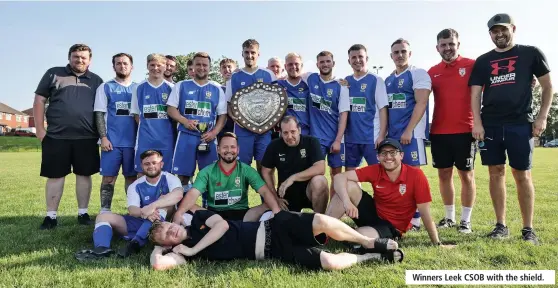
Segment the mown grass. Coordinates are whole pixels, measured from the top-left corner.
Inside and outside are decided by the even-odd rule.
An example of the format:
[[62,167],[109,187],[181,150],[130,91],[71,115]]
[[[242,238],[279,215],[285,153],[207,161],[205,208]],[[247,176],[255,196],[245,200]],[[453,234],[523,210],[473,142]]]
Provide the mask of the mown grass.
[[41,142],[35,137],[10,136],[0,136],[0,152],[32,152],[32,151],[36,152],[41,150]]
[[[405,263],[393,265],[367,263],[339,272],[311,272],[298,267],[275,262],[238,261],[224,262],[193,261],[179,268],[169,271],[160,272],[149,270],[149,246],[142,253],[125,260],[114,258],[93,263],[81,264],[74,259],[74,254],[77,250],[91,246],[93,226],[86,227],[76,225],[77,206],[75,198],[75,177],[69,175],[66,180],[65,191],[58,214],[60,226],[52,231],[37,230],[45,214],[44,178],[39,177],[40,161],[40,152],[0,153],[0,193],[2,200],[0,207],[0,287],[187,287],[399,287],[405,285],[405,270],[426,269],[499,270],[556,269],[558,265],[558,227],[556,220],[558,201],[558,187],[557,170],[558,149],[537,148],[535,152],[533,174],[536,191],[535,227],[542,245],[537,247],[527,244],[520,240],[521,218],[513,179],[508,167],[507,181],[508,197],[507,221],[512,237],[504,241],[493,241],[484,237],[493,227],[495,218],[488,190],[487,169],[477,160],[476,180],[477,184],[477,199],[472,219],[474,233],[470,235],[460,235],[453,229],[440,231],[442,240],[457,242],[458,246],[450,251],[428,245],[429,239],[425,231],[408,235],[400,244],[406,254]],[[424,170],[430,182],[433,196],[432,212],[436,221],[445,215],[438,190],[437,173],[431,166],[424,166]],[[125,197],[122,180],[118,180],[113,205],[114,212],[125,213]],[[99,191],[100,175],[94,175],[90,209],[90,214],[96,215],[99,209]],[[342,246],[333,242],[326,247],[333,252],[343,251]],[[252,192],[250,198],[251,206],[259,203],[259,196]],[[115,249],[125,243],[116,239],[113,243]],[[455,176],[456,191],[460,190],[457,176]],[[363,189],[371,191],[369,184],[364,184]],[[456,215],[460,216],[460,204]]]

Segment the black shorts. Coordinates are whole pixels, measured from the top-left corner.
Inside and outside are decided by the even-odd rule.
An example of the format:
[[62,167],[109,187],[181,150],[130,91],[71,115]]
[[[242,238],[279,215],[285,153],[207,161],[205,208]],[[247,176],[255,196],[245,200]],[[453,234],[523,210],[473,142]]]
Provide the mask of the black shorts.
[[362,196],[360,201],[357,207],[358,211],[359,218],[353,220],[358,227],[368,226],[374,228],[378,233],[381,238],[385,238],[396,239],[401,238],[401,234],[389,221],[382,219],[378,216],[375,204],[374,198],[370,194],[365,191],[362,191]]
[[45,136],[41,142],[42,150],[42,159],[40,176],[50,178],[59,178],[64,177],[72,172],[77,175],[84,176],[90,176],[99,172],[100,168],[100,155],[98,139],[81,139],[77,140],[57,139]]
[[453,167],[454,165],[458,170],[465,171],[470,171],[474,169],[474,165],[476,150],[475,140],[472,136],[472,133],[461,133],[459,134],[430,134],[431,147],[432,161],[433,167],[440,169]]
[[532,169],[532,159],[534,147],[534,139],[532,135],[532,123],[526,124],[514,124],[495,126],[484,125],[485,132],[484,141],[479,142],[479,147],[482,164],[487,166],[496,165],[501,165],[506,163],[506,153],[509,160],[509,166],[515,169],[523,171]]
[[289,187],[285,193],[284,199],[288,201],[288,207],[289,211],[300,212],[304,208],[308,208],[313,209],[311,200],[307,198],[306,191],[308,184],[309,186],[309,181],[305,181],[303,182],[295,182]]
[[325,234],[314,236],[312,225],[315,213],[306,213],[281,211],[274,216],[270,221],[271,225],[271,248],[268,255],[266,253],[266,258],[278,259],[284,262],[301,265],[301,266],[312,269],[322,269],[320,257],[322,250],[317,247],[325,244],[327,237]]
[[207,208],[207,209],[219,215],[224,219],[226,220],[237,221],[243,221],[245,215],[249,209],[233,210],[229,210],[219,211],[215,210],[210,207]]

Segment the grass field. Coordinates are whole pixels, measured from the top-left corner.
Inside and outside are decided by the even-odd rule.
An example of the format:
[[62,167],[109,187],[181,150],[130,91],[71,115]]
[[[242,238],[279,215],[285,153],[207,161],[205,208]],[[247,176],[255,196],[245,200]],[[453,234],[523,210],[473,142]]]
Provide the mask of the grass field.
[[14,152],[29,151],[29,152],[33,151],[35,152],[40,151],[41,147],[41,142],[35,137],[8,136],[0,136],[0,152]]
[[[520,240],[521,218],[511,172],[508,167],[507,181],[508,197],[507,220],[511,235],[510,239],[503,241],[493,241],[484,237],[493,227],[495,219],[488,190],[487,170],[477,161],[477,199],[472,218],[474,234],[460,235],[453,229],[440,231],[441,240],[457,242],[458,246],[450,251],[428,245],[429,239],[425,231],[408,235],[399,243],[406,254],[405,262],[393,265],[367,263],[339,272],[310,272],[297,267],[274,262],[237,261],[221,262],[193,261],[177,269],[162,272],[152,271],[149,267],[150,246],[140,254],[124,260],[114,258],[87,264],[78,263],[73,257],[77,250],[91,246],[93,226],[86,227],[76,225],[77,206],[75,196],[75,178],[70,174],[66,180],[65,191],[58,214],[59,227],[52,231],[37,230],[45,214],[44,179],[39,177],[40,163],[40,152],[0,153],[0,194],[3,198],[0,207],[0,287],[28,287],[32,286],[57,287],[215,287],[399,287],[405,285],[405,270],[426,269],[522,270],[533,269],[556,269],[558,265],[558,227],[556,220],[558,201],[558,149],[537,148],[534,155],[534,182],[536,189],[535,227],[542,245],[537,247],[527,244]],[[431,166],[424,166],[424,170],[430,182],[433,196],[433,216],[437,222],[444,214],[443,205],[439,196],[436,172]],[[93,189],[89,211],[94,217],[99,210],[99,191],[100,175],[95,175],[93,179]],[[112,210],[125,214],[125,196],[122,182],[119,178]],[[341,245],[332,242],[328,247],[331,251],[342,251]],[[250,202],[253,206],[259,202],[259,196],[251,192]],[[125,243],[120,240],[115,240],[112,248],[118,248]],[[458,202],[456,215],[460,216],[460,206]],[[456,191],[460,190],[456,175]],[[370,186],[365,183],[364,188],[370,190]]]

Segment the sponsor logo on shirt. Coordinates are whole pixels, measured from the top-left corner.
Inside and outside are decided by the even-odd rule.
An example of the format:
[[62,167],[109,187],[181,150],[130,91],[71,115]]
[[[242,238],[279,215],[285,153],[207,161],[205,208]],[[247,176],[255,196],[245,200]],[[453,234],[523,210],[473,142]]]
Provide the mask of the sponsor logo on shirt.
[[353,112],[358,112],[360,113],[365,112],[366,108],[366,98],[364,97],[351,97],[350,100],[350,111]]
[[185,107],[184,114],[187,115],[196,116],[209,117],[211,113],[211,102],[200,101],[194,100],[186,100],[185,103]]
[[232,205],[240,201],[242,193],[241,189],[233,189],[235,190],[223,191],[215,192],[214,203],[215,206],[227,206]]
[[167,106],[163,104],[145,104],[147,105],[143,105],[143,117],[146,119],[168,119],[167,110]]
[[312,102],[313,105],[312,106],[320,110],[320,111],[324,111],[330,114],[331,114],[331,105],[332,101],[327,100],[320,96],[315,94],[311,94]]
[[399,189],[400,194],[403,195],[406,193],[406,184],[400,184]]
[[294,97],[288,97],[288,109],[290,109],[294,111],[303,112],[307,111],[306,110],[306,99],[302,99]]
[[131,102],[121,101],[116,101],[115,104],[116,112],[116,116],[130,116],[130,115],[129,111],[131,106]]
[[388,101],[389,105],[388,108],[391,109],[402,109],[406,108],[406,97],[404,93],[391,93],[393,94],[388,94]]
[[[494,75],[490,77],[491,85],[489,86],[496,86],[510,84],[515,84],[515,79],[516,73],[511,73],[516,70],[515,65],[517,61],[518,56],[510,57],[502,59],[491,61],[491,75]],[[500,74],[503,72],[505,74]]]

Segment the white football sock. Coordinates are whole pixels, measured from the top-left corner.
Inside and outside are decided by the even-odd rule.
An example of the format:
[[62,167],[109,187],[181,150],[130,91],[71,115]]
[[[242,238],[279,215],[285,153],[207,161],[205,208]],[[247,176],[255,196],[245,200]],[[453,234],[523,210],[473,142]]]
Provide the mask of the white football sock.
[[450,219],[455,222],[455,205],[444,205],[445,207],[445,218]]

